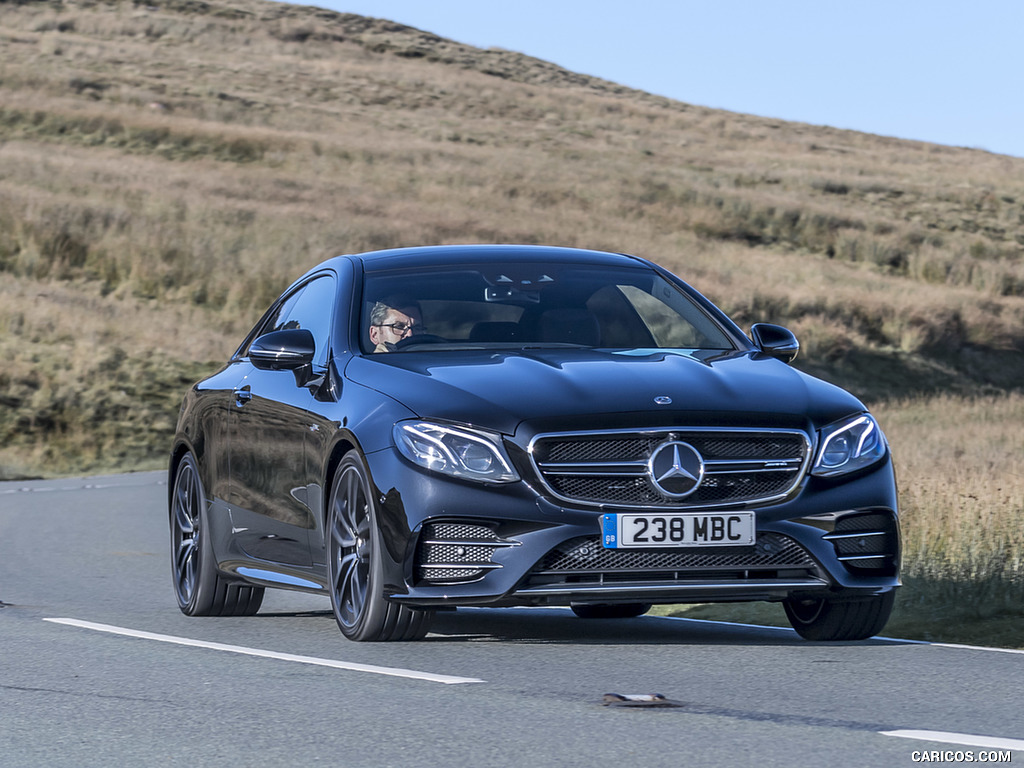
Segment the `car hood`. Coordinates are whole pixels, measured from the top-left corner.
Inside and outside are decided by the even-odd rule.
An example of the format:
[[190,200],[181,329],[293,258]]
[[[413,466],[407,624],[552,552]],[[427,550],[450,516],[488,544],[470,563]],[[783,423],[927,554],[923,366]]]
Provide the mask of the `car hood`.
[[627,420],[635,426],[659,421],[665,424],[754,422],[764,425],[783,422],[805,428],[824,425],[864,408],[851,394],[756,352],[733,352],[646,350],[613,351],[566,349],[509,350],[477,350],[410,352],[352,358],[346,368],[347,378],[392,397],[422,417],[471,424],[512,435],[523,421],[543,425],[547,428],[605,428],[613,426],[613,415],[644,413],[648,418]]

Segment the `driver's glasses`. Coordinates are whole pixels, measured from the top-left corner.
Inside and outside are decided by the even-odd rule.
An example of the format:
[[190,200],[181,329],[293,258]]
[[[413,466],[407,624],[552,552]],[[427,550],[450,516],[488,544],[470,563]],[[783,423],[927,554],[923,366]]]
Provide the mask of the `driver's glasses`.
[[386,328],[391,328],[394,333],[400,336],[404,336],[408,333],[412,334],[414,327],[412,324],[408,324],[399,322],[394,323],[380,324],[379,327]]

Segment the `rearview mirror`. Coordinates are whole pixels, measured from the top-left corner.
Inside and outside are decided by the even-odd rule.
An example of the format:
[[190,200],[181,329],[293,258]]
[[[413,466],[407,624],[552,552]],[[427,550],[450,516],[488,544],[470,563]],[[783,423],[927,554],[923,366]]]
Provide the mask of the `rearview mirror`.
[[799,341],[791,331],[784,327],[777,325],[765,323],[756,323],[751,328],[751,336],[756,346],[766,355],[786,363],[790,363],[797,357],[800,347]]
[[296,370],[312,363],[315,352],[315,342],[312,333],[307,329],[289,329],[270,332],[259,337],[249,346],[249,359],[255,367],[262,370]]

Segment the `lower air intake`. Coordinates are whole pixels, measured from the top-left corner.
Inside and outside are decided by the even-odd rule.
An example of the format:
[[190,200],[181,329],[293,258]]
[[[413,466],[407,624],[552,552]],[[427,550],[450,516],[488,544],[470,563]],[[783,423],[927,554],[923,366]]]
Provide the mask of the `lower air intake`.
[[896,575],[899,559],[899,540],[897,524],[892,513],[872,513],[849,515],[838,520],[833,531],[823,537],[833,543],[838,558],[850,572],[859,574]]
[[604,549],[598,536],[570,540],[550,552],[534,569],[533,575],[611,576],[615,575],[651,578],[684,578],[688,575],[709,576],[716,573],[799,571],[809,572],[816,569],[816,563],[796,541],[784,535],[772,533],[761,533],[753,547],[716,547],[714,552],[690,549],[655,550]]
[[515,544],[499,538],[489,526],[477,524],[441,522],[424,524],[417,549],[415,569],[417,579],[427,582],[448,584],[463,583],[479,580],[490,570],[501,567],[492,560],[493,554],[498,548]]

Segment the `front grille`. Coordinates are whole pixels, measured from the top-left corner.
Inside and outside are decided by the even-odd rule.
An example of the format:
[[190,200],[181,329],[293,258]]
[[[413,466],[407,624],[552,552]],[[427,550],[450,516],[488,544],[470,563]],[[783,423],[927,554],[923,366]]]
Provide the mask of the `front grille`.
[[832,542],[839,560],[852,573],[883,575],[894,575],[897,569],[899,556],[899,541],[897,525],[893,514],[875,512],[862,514],[848,515],[838,520],[833,531],[823,537]]
[[641,459],[650,454],[651,442],[650,438],[614,439],[595,438],[588,436],[579,439],[551,440],[535,447],[535,451],[546,450],[545,461],[558,462],[603,461]]
[[[803,478],[810,455],[810,444],[806,434],[796,430],[666,429],[638,432],[563,433],[540,435],[531,442],[531,458],[537,471],[550,492],[560,499],[583,504],[672,508],[703,507],[754,503],[785,498]],[[652,480],[648,465],[657,448],[669,440],[684,443],[694,448],[703,461],[704,475],[700,484],[683,498],[672,497],[662,492]]]
[[514,545],[518,543],[501,539],[489,526],[458,522],[437,522],[424,525],[417,547],[414,570],[418,580],[436,583],[462,583],[482,579],[486,572],[501,566],[491,561],[496,548]]

